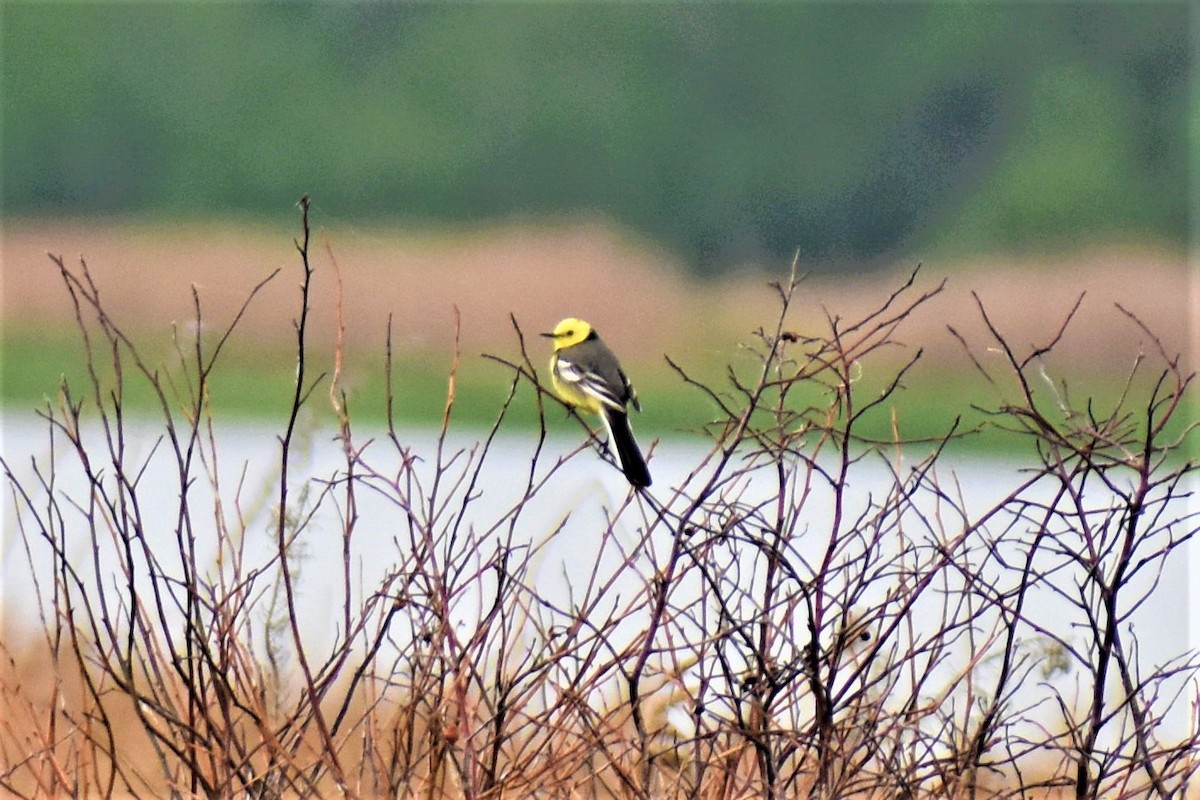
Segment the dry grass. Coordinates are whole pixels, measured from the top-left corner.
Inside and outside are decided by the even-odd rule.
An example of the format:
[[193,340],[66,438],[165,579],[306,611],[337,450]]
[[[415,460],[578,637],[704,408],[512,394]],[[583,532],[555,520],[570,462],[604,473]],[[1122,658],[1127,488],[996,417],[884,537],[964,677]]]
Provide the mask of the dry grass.
[[[335,293],[326,245],[332,246],[342,270],[345,306],[353,316],[350,341],[377,347],[390,313],[398,347],[448,353],[455,334],[455,306],[461,313],[461,342],[467,352],[485,351],[509,329],[509,313],[536,330],[548,329],[561,317],[573,315],[591,320],[628,362],[660,362],[662,352],[685,356],[707,349],[723,360],[732,355],[729,346],[758,324],[763,276],[756,272],[708,284],[689,279],[674,260],[595,224],[542,228],[521,225],[470,232],[418,235],[334,225],[315,232],[313,260],[316,267],[311,324],[315,339],[330,340],[336,317]],[[45,253],[86,254],[113,315],[137,329],[159,330],[193,317],[190,298],[180,287],[198,285],[213,325],[225,324],[261,277],[292,261],[291,230],[209,225],[147,225],[116,222],[39,223],[7,222],[0,245],[4,277],[0,307],[7,322],[71,325],[71,311]],[[1128,368],[1129,334],[1109,313],[1115,301],[1155,324],[1169,351],[1190,353],[1197,351],[1200,284],[1183,254],[1142,248],[1108,249],[1055,256],[981,259],[967,263],[925,265],[925,279],[950,278],[947,289],[907,331],[906,344],[925,348],[932,358],[958,358],[960,348],[945,331],[948,324],[971,336],[984,333],[969,292],[979,292],[1003,330],[1020,331],[1031,343],[1050,335],[1083,290],[1089,298],[1057,352],[1060,358],[1101,371]],[[805,282],[794,306],[794,325],[821,323],[824,307],[851,320],[861,315],[915,266],[906,262],[889,271],[858,279],[816,275]],[[290,343],[296,284],[283,280],[266,287],[243,333]]]

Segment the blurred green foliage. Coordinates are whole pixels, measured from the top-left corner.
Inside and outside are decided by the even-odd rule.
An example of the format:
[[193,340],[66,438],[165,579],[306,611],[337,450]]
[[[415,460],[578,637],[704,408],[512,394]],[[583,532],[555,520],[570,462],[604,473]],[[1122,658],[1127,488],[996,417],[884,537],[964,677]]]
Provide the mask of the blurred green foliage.
[[785,259],[798,247],[810,263],[869,265],[907,248],[999,249],[1147,237],[1181,244],[1186,239],[1190,45],[1187,3],[748,3],[744,4],[38,3],[8,1],[2,7],[4,214],[11,215],[106,213],[222,217],[289,213],[299,194],[310,193],[327,216],[411,224],[482,221],[516,215],[601,214],[666,246],[704,273],[750,258]]
[[[885,445],[900,436],[910,457],[934,446],[953,429],[963,436],[953,449],[991,456],[1027,453],[1034,444],[1032,438],[1012,436],[997,428],[993,412],[1004,404],[997,387],[975,372],[964,373],[946,365],[924,364],[909,374],[899,391],[858,419],[858,435]],[[0,362],[6,366],[0,388],[0,408],[58,409],[62,399],[56,393],[66,381],[75,402],[84,401],[85,415],[94,415],[94,398],[84,350],[74,331],[49,326],[42,329],[18,328],[0,338]],[[217,419],[258,421],[266,424],[286,418],[294,390],[295,358],[285,345],[270,346],[234,339],[211,378],[205,406]],[[704,392],[683,385],[673,372],[642,369],[637,381],[645,410],[634,418],[640,440],[647,445],[655,439],[702,434],[705,426],[724,417]],[[444,358],[431,354],[415,354],[396,361],[391,389],[393,421],[408,428],[437,428],[445,412],[450,369]],[[453,421],[457,426],[482,430],[494,425],[511,388],[512,371],[486,359],[467,359],[457,372]],[[354,353],[348,381],[349,407],[356,424],[380,429],[387,421],[388,388],[379,354]],[[169,341],[140,341],[139,351],[165,383],[169,394],[168,409],[173,415],[185,414],[192,404],[189,386],[195,386],[194,362],[182,366]],[[1100,413],[1110,413],[1122,400],[1122,386],[1108,376],[1071,378],[1071,394]],[[164,410],[144,379],[127,366],[121,391],[126,413],[157,414]],[[522,381],[504,415],[505,425],[531,429],[539,424],[537,403],[529,385]],[[816,381],[807,381],[790,388],[788,407],[825,409],[835,402],[831,389]],[[329,372],[313,370],[317,384],[307,408],[324,425],[338,424],[328,397]],[[895,377],[890,368],[871,373],[857,388],[859,404],[875,397]],[[545,400],[545,423],[550,432],[579,433],[562,406]],[[712,365],[702,380],[735,404],[741,399],[730,390],[723,365]],[[1165,432],[1167,440],[1181,437],[1197,416],[1194,400],[1175,416]],[[96,364],[106,403],[116,383],[111,366],[100,359]],[[327,356],[314,363],[328,364]]]

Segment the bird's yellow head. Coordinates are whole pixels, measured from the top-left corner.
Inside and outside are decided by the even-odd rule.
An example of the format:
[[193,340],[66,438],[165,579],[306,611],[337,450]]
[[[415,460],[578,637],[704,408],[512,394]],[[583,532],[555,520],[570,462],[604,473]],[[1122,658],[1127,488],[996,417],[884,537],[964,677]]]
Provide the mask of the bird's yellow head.
[[586,340],[593,335],[594,331],[590,324],[577,318],[568,318],[559,322],[552,332],[540,334],[553,340],[553,348],[558,350],[578,344]]

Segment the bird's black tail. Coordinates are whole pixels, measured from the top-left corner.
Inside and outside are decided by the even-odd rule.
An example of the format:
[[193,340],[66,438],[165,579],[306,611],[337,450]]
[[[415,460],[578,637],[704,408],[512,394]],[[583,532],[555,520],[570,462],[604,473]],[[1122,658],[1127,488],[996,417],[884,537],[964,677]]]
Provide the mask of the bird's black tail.
[[651,485],[650,473],[632,433],[627,412],[605,407],[602,414],[608,433],[610,442],[614,448],[621,468],[631,485],[638,487],[646,487]]

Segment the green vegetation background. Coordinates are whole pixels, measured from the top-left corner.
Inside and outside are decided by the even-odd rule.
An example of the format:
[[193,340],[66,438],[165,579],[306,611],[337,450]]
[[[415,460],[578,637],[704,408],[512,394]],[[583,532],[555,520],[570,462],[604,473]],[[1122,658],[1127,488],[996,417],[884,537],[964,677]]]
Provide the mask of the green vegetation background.
[[798,247],[809,263],[861,269],[901,250],[990,251],[1148,238],[1182,244],[1187,236],[1188,119],[1195,119],[1188,3],[486,3],[35,3],[12,0],[2,7],[4,214],[11,216],[112,213],[221,218],[285,214],[302,192],[342,218],[424,224],[580,213],[603,215],[663,244],[694,270],[709,274],[750,258],[787,259]]
[[[857,435],[880,444],[904,440],[908,455],[934,447],[953,430],[957,436],[950,450],[991,455],[1024,454],[1035,444],[1032,437],[1014,436],[990,424],[1006,402],[1018,400],[1011,380],[994,385],[978,374],[920,361],[886,401],[863,415],[857,425]],[[0,340],[0,361],[4,362],[3,400],[10,408],[57,409],[65,398],[52,389],[68,383],[75,403],[92,389],[83,346],[72,331],[17,329]],[[235,336],[212,377],[205,404],[219,422],[249,418],[273,424],[286,418],[294,389],[295,353]],[[637,382],[644,409],[633,421],[645,440],[704,434],[704,426],[722,417],[710,399],[668,369],[644,369]],[[1071,414],[1091,413],[1103,417],[1125,404],[1124,423],[1144,432],[1151,409],[1128,406],[1123,376],[1076,376],[1034,384],[1038,406],[1051,418],[1067,425]],[[392,412],[398,426],[432,427],[441,423],[449,388],[451,361],[428,354],[400,358],[393,363]],[[510,369],[479,354],[464,353],[455,381],[453,420],[456,429],[481,431],[495,424],[515,377]],[[388,389],[382,352],[350,351],[346,381],[350,412],[357,427],[382,428],[386,420]],[[173,415],[189,415],[196,367],[188,342],[182,355],[160,337],[137,336],[142,355],[173,393],[168,408]],[[338,422],[329,398],[331,354],[319,344],[308,351],[308,369],[317,386],[308,405],[312,421],[333,426]],[[820,423],[824,409],[840,408],[834,387],[812,380],[790,391],[787,408],[808,418]],[[681,358],[690,376],[719,392],[732,407],[740,407],[741,397],[730,385],[725,365]],[[892,382],[900,362],[874,360],[854,389],[859,411]],[[134,411],[161,413],[160,402],[137,371],[127,366],[121,390],[123,402]],[[503,419],[506,431],[538,425],[537,406],[531,386],[523,380]],[[547,430],[560,433],[575,430],[564,409],[547,399],[544,408]],[[1166,433],[1168,439],[1182,436],[1200,412],[1193,397],[1184,412],[1175,415]],[[1160,368],[1140,370],[1132,385],[1135,397],[1148,397]],[[752,383],[759,367],[750,357],[731,366],[743,381]],[[101,360],[97,374],[109,391],[117,385],[111,367]],[[513,342],[500,342],[493,354],[516,359]],[[546,381],[543,351],[531,355]],[[57,375],[48,365],[67,365]],[[771,419],[758,420],[770,428]]]

